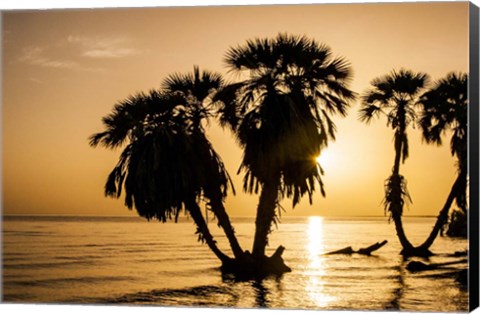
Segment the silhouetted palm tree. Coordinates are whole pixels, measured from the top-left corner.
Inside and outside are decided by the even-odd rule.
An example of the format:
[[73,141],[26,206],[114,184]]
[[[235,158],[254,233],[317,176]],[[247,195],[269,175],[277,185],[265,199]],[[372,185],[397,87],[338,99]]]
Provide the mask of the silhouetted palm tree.
[[368,123],[375,117],[377,117],[381,114],[385,114],[387,118],[387,126],[394,130],[394,140],[395,158],[391,176],[386,180],[385,187],[385,197],[384,202],[386,211],[388,211],[395,224],[398,237],[403,249],[401,254],[408,255],[412,255],[415,250],[405,234],[403,227],[402,220],[403,208],[406,202],[412,201],[407,190],[406,180],[400,173],[400,164],[404,162],[408,158],[409,152],[407,130],[409,125],[416,122],[416,113],[414,107],[418,99],[428,80],[427,74],[421,73],[416,73],[403,69],[399,71],[393,71],[388,75],[375,79],[371,83],[372,87],[363,95],[359,117],[361,121]]
[[[231,259],[219,250],[209,230],[198,203],[201,198],[206,197],[211,201],[219,197],[222,202],[232,182],[221,160],[206,137],[201,123],[203,118],[208,116],[208,110],[201,106],[199,98],[193,101],[191,97],[200,94],[173,93],[169,91],[152,91],[147,94],[141,93],[122,101],[115,105],[112,113],[102,119],[106,130],[90,136],[90,145],[95,146],[100,144],[111,149],[126,145],[117,164],[109,176],[105,188],[105,195],[119,198],[124,188],[125,192],[125,205],[130,209],[135,207],[140,216],[150,219],[155,218],[163,222],[172,219],[176,219],[183,208],[188,212],[197,226],[197,233],[201,242],[205,241],[214,254],[224,263]],[[213,80],[211,88],[218,88],[221,81],[219,76],[204,74],[203,79],[207,76]],[[166,85],[174,81],[174,77],[170,77],[170,81],[166,81]]]
[[447,223],[449,210],[454,200],[460,209],[466,214],[467,208],[467,198],[466,193],[468,176],[467,165],[468,142],[467,137],[468,128],[467,124],[468,118],[468,75],[464,73],[449,73],[446,77],[436,82],[435,86],[423,95],[420,99],[419,104],[422,110],[419,123],[422,129],[423,137],[427,143],[442,144],[442,137],[448,131],[452,132],[450,143],[451,155],[457,158],[457,177],[454,183],[443,207],[438,216],[437,221],[430,235],[421,247],[429,248],[435,239],[442,227]]
[[[207,119],[211,115],[210,96],[212,92],[221,88],[223,81],[221,75],[205,71],[202,74],[196,65],[192,74],[174,74],[167,77],[164,81],[162,87],[168,92],[173,94],[180,93],[187,101],[189,107],[195,108],[194,113],[195,124],[199,127],[199,134],[203,137],[198,139],[203,142],[209,142],[205,137],[205,133],[201,125],[203,119]],[[219,226],[223,228],[231,247],[235,258],[242,258],[244,253],[236,237],[228,215],[225,210],[223,201],[227,191],[222,191],[222,178],[218,178],[214,175],[206,184],[204,193],[208,200],[208,208],[215,214]],[[207,155],[198,157],[208,160],[211,156]],[[209,153],[209,150],[203,151]],[[215,168],[213,173],[215,175]]]
[[330,48],[305,37],[281,34],[273,39],[257,39],[247,41],[245,45],[230,49],[226,56],[226,62],[231,71],[238,75],[239,81],[223,88],[214,98],[220,101],[219,107],[221,122],[232,129],[244,151],[243,157],[239,172],[245,172],[243,189],[250,193],[257,193],[261,190],[255,223],[256,227],[253,248],[253,255],[258,262],[263,259],[271,227],[278,217],[275,210],[281,198],[292,197],[294,207],[307,192],[311,203],[317,181],[320,186],[321,194],[325,194],[321,177],[323,171],[316,161],[321,149],[327,145],[329,139],[335,139],[335,125],[331,119],[331,115],[338,114],[345,116],[350,101],[354,99],[354,93],[347,87],[352,75],[350,66],[344,58],[333,58]]

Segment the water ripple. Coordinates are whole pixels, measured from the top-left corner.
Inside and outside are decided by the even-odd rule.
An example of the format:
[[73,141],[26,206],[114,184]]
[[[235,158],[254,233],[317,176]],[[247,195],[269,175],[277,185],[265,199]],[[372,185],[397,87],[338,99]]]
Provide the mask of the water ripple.
[[234,306],[240,297],[230,288],[226,286],[213,286],[207,285],[184,289],[175,289],[153,290],[145,292],[140,292],[124,295],[117,298],[104,300],[105,303],[125,303],[148,304],[153,303],[163,305],[176,305],[181,304],[185,306],[213,306],[220,307]]
[[10,285],[25,286],[43,286],[62,285],[75,283],[86,284],[100,283],[120,281],[129,281],[137,279],[130,276],[96,276],[94,277],[79,277],[61,278],[57,278],[38,280],[30,280],[14,281],[7,282],[4,283]]

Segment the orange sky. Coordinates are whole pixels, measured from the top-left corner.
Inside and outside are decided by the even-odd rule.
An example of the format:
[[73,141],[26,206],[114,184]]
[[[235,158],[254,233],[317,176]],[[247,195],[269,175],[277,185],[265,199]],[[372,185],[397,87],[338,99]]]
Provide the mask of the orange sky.
[[[195,63],[205,69],[226,73],[222,60],[227,49],[254,37],[275,36],[278,32],[306,35],[330,46],[335,55],[342,55],[351,62],[354,72],[351,88],[361,94],[372,79],[400,67],[429,73],[433,79],[439,79],[451,71],[468,71],[468,2],[449,3],[371,4],[335,4],[284,6],[178,8],[10,12],[3,12],[3,212],[9,214],[130,215],[122,200],[107,199],[102,195],[105,178],[115,164],[119,153],[88,146],[87,136],[102,130],[101,118],[110,111],[114,103],[136,92],[157,88],[167,73],[191,71]],[[330,143],[324,163],[327,198],[316,196],[311,207],[306,198],[292,211],[290,199],[283,203],[288,215],[382,215],[383,183],[391,170],[394,156],[391,130],[386,128],[384,119],[375,121],[369,127],[358,121],[358,103],[352,105],[347,118],[334,117],[338,128],[337,142]],[[423,145],[418,130],[411,130],[410,135],[410,156],[403,168],[414,203],[405,213],[409,215],[436,215],[446,198],[455,176],[454,161],[447,148]],[[212,123],[208,135],[234,178],[238,193],[227,198],[227,210],[234,216],[254,216],[258,197],[241,193],[241,176],[235,175],[241,159],[241,152],[230,135]]]

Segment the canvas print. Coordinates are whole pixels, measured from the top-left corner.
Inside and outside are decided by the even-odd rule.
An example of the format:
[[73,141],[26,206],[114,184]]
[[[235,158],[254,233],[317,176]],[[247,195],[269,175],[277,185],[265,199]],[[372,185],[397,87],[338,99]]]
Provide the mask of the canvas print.
[[468,231],[478,230],[478,206],[478,173],[471,173],[472,147],[476,147],[478,164],[478,135],[470,131],[478,122],[478,100],[472,99],[471,80],[478,82],[478,72],[470,73],[472,47],[479,47],[471,38],[470,25],[478,9],[468,2],[423,2],[415,3],[385,3],[46,10],[2,11],[3,108],[2,302],[14,304],[117,304],[207,308],[240,308],[464,312],[478,305],[478,244]]

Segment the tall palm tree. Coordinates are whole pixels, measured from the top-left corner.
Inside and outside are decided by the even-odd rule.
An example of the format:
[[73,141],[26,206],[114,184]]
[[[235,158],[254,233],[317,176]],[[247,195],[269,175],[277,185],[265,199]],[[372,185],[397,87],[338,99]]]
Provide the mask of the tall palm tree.
[[[220,89],[223,83],[221,75],[206,71],[200,72],[199,68],[195,65],[193,73],[185,74],[172,74],[165,79],[162,87],[168,92],[173,94],[180,93],[187,101],[188,107],[195,108],[194,123],[198,128],[197,136],[200,143],[209,143],[205,136],[203,128],[201,127],[203,120],[207,120],[212,113],[212,108],[210,105],[212,91]],[[229,242],[235,258],[239,259],[243,258],[244,253],[235,235],[235,232],[224,206],[224,198],[226,195],[226,190],[222,190],[222,182],[223,178],[219,178],[212,176],[205,187],[205,196],[209,199],[208,207],[216,216],[218,225],[222,227]],[[205,152],[208,154],[199,158],[209,159],[210,150],[203,150],[198,153]],[[233,193],[236,193],[231,185]],[[212,174],[216,173],[214,168]]]
[[394,144],[395,154],[394,163],[391,176],[386,180],[385,187],[385,196],[384,203],[386,211],[394,222],[398,237],[403,249],[401,254],[408,255],[422,255],[428,252],[420,252],[414,248],[408,239],[403,228],[402,217],[404,205],[411,200],[407,190],[407,186],[405,178],[400,173],[400,165],[409,157],[409,150],[407,133],[407,129],[409,125],[416,122],[416,113],[414,107],[425,86],[428,81],[428,75],[423,73],[415,73],[411,71],[403,69],[399,71],[393,71],[389,74],[373,80],[371,84],[373,86],[362,96],[362,100],[359,119],[363,122],[370,123],[373,118],[385,114],[387,118],[387,126],[392,128],[394,132]]
[[308,194],[311,203],[316,183],[320,185],[321,194],[325,195],[322,179],[323,170],[315,160],[323,147],[327,146],[328,140],[335,139],[335,125],[330,116],[334,114],[345,116],[350,102],[356,95],[347,87],[352,75],[350,66],[345,59],[332,57],[330,48],[304,36],[296,36],[281,34],[272,39],[256,39],[247,41],[245,45],[232,48],[228,51],[225,60],[231,72],[238,74],[239,81],[226,86],[216,94],[215,100],[219,101],[220,118],[223,125],[231,128],[244,151],[242,162],[239,171],[244,173],[243,189],[250,193],[258,193],[261,189],[255,224],[256,228],[253,246],[253,257],[260,263],[264,260],[266,247],[273,223],[277,222],[278,215],[275,210],[280,200],[284,197],[293,198],[293,206],[297,205],[304,194]]
[[449,73],[446,77],[436,82],[434,86],[420,98],[419,104],[422,110],[419,122],[422,132],[424,140],[428,143],[442,145],[442,137],[448,131],[452,132],[450,143],[451,155],[457,158],[457,177],[453,185],[445,203],[439,214],[433,229],[426,241],[422,245],[423,248],[429,248],[448,219],[449,210],[454,200],[461,210],[466,214],[467,208],[467,198],[466,194],[468,178],[467,164],[468,142],[467,136],[468,128],[467,124],[468,120],[468,75],[464,73]]
[[205,197],[211,200],[214,194],[221,192],[220,198],[222,202],[232,182],[221,160],[206,137],[201,122],[208,112],[202,106],[194,106],[184,94],[178,93],[152,91],[147,94],[140,93],[116,104],[112,113],[102,119],[106,130],[90,136],[90,143],[93,147],[100,145],[113,149],[126,145],[117,164],[108,177],[105,187],[105,195],[118,198],[125,189],[125,205],[130,209],[135,208],[140,216],[150,219],[154,218],[163,222],[173,219],[177,220],[182,209],[189,213],[197,227],[197,233],[201,242],[205,241],[214,254],[225,264],[231,259],[219,249],[209,230],[198,203],[201,198]]

